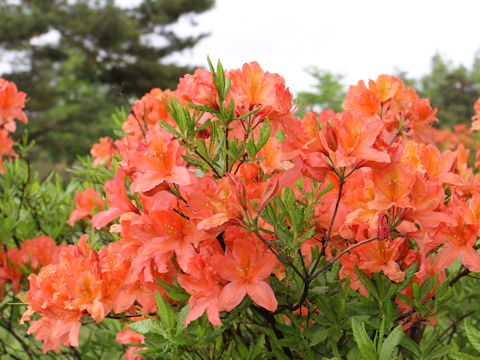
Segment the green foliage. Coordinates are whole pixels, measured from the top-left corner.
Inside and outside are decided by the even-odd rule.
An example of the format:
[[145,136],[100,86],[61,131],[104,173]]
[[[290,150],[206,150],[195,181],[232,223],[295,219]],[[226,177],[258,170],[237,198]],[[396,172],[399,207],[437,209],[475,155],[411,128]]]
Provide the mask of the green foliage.
[[335,74],[326,70],[321,70],[313,66],[306,69],[307,73],[313,77],[316,83],[313,87],[314,91],[302,91],[298,94],[297,101],[300,107],[300,110],[297,116],[302,116],[307,112],[312,110],[317,111],[329,109],[332,109],[337,112],[341,111],[341,107],[346,93],[345,87],[342,83],[344,76],[340,74]]
[[47,235],[61,242],[71,241],[72,233],[72,228],[66,224],[73,204],[73,194],[76,188],[74,184],[66,186],[58,175],[52,175],[42,182],[37,172],[32,172],[30,163],[18,158],[10,163],[6,163],[6,172],[0,178],[0,229],[0,244],[17,246],[25,240],[43,235]]
[[404,72],[399,72],[398,76],[402,77],[406,84],[413,86],[421,97],[429,98],[432,107],[439,109],[436,115],[439,121],[435,126],[442,128],[447,128],[452,129],[456,124],[469,123],[471,118],[474,114],[473,106],[476,100],[480,95],[480,53],[475,56],[473,67],[469,69],[463,65],[456,65],[445,57],[437,53],[431,60],[431,68],[428,74],[426,74],[417,79],[408,78],[408,75]]
[[454,64],[438,54],[432,58],[431,72],[415,82],[415,87],[419,89],[419,96],[430,98],[432,107],[440,109],[437,115],[439,122],[438,126],[444,128],[453,128],[454,124],[463,123],[469,121],[474,114],[473,106],[475,101],[480,95],[480,58],[477,58],[472,69],[467,69],[464,65],[455,66]]
[[[86,231],[85,223],[81,223],[72,228],[65,224],[74,205],[73,198],[75,191],[83,187],[81,182],[75,181],[65,184],[60,176],[52,174],[42,181],[37,171],[33,171],[28,158],[33,145],[24,138],[23,143],[19,144],[17,150],[20,155],[11,162],[5,162],[5,173],[0,176],[0,251],[10,248],[19,248],[25,240],[35,238],[41,235],[47,235],[53,238],[57,244],[71,243]],[[39,344],[32,335],[26,336],[28,325],[19,325],[20,319],[27,307],[19,301],[25,297],[25,291],[14,296],[11,284],[6,284],[5,299],[0,301],[0,359],[52,359],[52,354],[43,354]],[[114,340],[121,327],[121,323],[107,319],[101,324],[93,323],[87,327],[83,327],[80,333],[80,348],[64,348],[62,353],[54,355],[54,359],[116,359],[121,357],[125,349]],[[23,287],[27,287],[26,278],[31,269],[21,266],[25,274],[22,283]],[[86,181],[91,183],[91,178],[85,177]]]
[[[143,0],[135,7],[121,8],[112,0],[95,1],[83,0],[70,1],[60,0],[9,1],[0,2],[0,47],[16,53],[16,59],[11,64],[11,72],[2,76],[15,82],[19,89],[27,93],[29,98],[27,115],[30,119],[31,136],[39,146],[33,160],[46,163],[63,161],[70,163],[79,155],[85,155],[91,146],[100,136],[111,135],[112,129],[110,114],[114,107],[128,107],[126,99],[137,99],[154,87],[171,88],[177,84],[178,79],[193,68],[164,63],[162,59],[171,54],[194,46],[205,34],[187,37],[180,37],[167,27],[176,22],[182,14],[194,12],[199,13],[212,8],[213,0]],[[57,40],[41,40],[45,34]]]

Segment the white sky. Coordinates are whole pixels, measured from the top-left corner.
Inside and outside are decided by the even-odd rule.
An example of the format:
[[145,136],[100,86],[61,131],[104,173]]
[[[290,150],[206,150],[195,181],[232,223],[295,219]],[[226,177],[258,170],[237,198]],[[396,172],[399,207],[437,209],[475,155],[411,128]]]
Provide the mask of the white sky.
[[[215,62],[219,57],[226,69],[241,67],[244,62],[258,61],[264,70],[278,73],[285,77],[286,83],[294,93],[308,88],[315,81],[303,70],[310,65],[346,75],[346,84],[356,83],[360,79],[374,78],[381,73],[393,73],[396,68],[406,71],[409,75],[417,77],[429,71],[431,57],[438,51],[457,64],[462,63],[470,68],[476,52],[480,47],[479,15],[480,11],[480,1],[472,0],[402,0],[296,0],[216,0],[215,8],[200,15],[182,16],[179,23],[172,28],[182,35],[210,32],[210,36],[204,39],[192,49],[169,57],[170,60],[185,64],[207,66],[207,54]],[[128,6],[141,0],[115,0],[120,4]],[[198,25],[192,27],[192,20]]]
[[412,0],[395,1],[387,0],[296,0],[217,0],[213,10],[194,17],[198,25],[193,32],[189,17],[182,18],[181,24],[174,28],[182,33],[189,34],[201,31],[211,32],[210,36],[197,45],[194,49],[172,57],[184,63],[206,65],[206,56],[210,55],[213,60],[220,58],[225,68],[236,68],[249,61],[257,60],[265,71],[276,72],[285,77],[287,86],[294,92],[308,89],[314,80],[303,70],[308,66],[312,65],[346,75],[346,82],[350,84],[362,79],[374,78],[381,73],[393,73],[395,68],[401,69],[416,77],[429,72],[431,58],[437,51],[453,61],[470,67],[476,52],[480,47],[479,15],[480,11],[480,1]]

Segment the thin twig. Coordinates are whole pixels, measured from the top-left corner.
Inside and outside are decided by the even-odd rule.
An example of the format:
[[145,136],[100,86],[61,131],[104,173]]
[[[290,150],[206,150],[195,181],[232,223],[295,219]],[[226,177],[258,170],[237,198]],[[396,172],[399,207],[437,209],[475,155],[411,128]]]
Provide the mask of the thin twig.
[[334,258],[330,260],[327,264],[311,276],[312,280],[316,278],[319,274],[326,270],[330,267],[341,257],[347,253],[355,248],[370,242],[378,239],[378,235],[374,237],[370,238],[356,244],[344,250]]
[[451,286],[461,278],[464,276],[469,274],[470,272],[471,271],[467,268],[465,268],[461,273],[457,274],[457,276],[451,280],[450,279],[449,285]]
[[195,148],[194,150],[195,154],[201,158],[212,170],[218,178],[219,178],[223,177],[221,176],[213,165],[199,153],[197,149]]
[[326,251],[326,248],[330,240],[333,227],[336,217],[340,201],[341,201],[342,191],[345,181],[343,177],[340,178],[339,190],[336,203],[335,206],[334,212],[328,229],[327,236],[321,250],[320,257],[324,256]]
[[460,317],[458,318],[453,322],[441,333],[437,339],[437,342],[440,342],[445,335],[451,330],[454,330],[458,324],[473,313],[474,313],[474,310],[470,310],[472,311],[469,311]]

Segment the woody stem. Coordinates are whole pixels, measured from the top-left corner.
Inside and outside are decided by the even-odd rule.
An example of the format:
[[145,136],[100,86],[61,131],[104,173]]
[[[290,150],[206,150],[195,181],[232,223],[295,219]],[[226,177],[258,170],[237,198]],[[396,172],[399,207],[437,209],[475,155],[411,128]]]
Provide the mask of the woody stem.
[[370,238],[353,245],[339,253],[335,258],[331,259],[327,264],[312,275],[311,278],[312,280],[316,278],[319,274],[326,270],[330,267],[341,257],[347,253],[355,248],[370,242],[378,239],[378,235],[374,237]]
[[340,180],[339,189],[338,195],[331,221],[330,222],[329,227],[327,232],[327,236],[323,244],[321,252],[319,258],[324,256],[326,251],[326,248],[330,240],[333,227],[336,217],[338,209],[342,194],[343,187],[345,183],[344,177],[337,174],[338,175]]

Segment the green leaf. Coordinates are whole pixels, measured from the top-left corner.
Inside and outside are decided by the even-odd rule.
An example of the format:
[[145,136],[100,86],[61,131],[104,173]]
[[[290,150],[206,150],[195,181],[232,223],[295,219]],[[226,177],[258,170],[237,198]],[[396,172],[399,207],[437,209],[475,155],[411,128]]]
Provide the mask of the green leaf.
[[430,360],[439,359],[446,355],[450,352],[451,348],[450,346],[438,346],[438,343],[435,343],[435,349],[424,358],[426,360]]
[[364,359],[367,360],[377,360],[377,356],[374,345],[372,341],[368,336],[363,323],[360,323],[356,318],[352,318],[352,328],[354,339],[358,346],[361,352]]
[[313,347],[321,343],[322,342],[329,336],[330,332],[329,330],[323,329],[325,330],[321,330],[314,333],[310,340],[310,346]]
[[309,239],[315,234],[317,228],[313,227],[304,232],[302,236],[300,237],[298,241],[300,244]]
[[469,320],[468,320],[464,322],[465,332],[469,341],[476,350],[480,352],[480,331],[474,327],[473,326]]
[[200,169],[203,171],[207,171],[209,170],[208,165],[204,162],[200,160],[190,156],[184,155],[182,155],[182,157],[188,164],[192,165],[198,169]]
[[250,137],[248,141],[245,145],[246,145],[246,147],[249,157],[253,158],[256,154],[256,149],[253,137]]
[[155,297],[157,305],[157,313],[159,317],[159,318],[167,330],[169,330],[173,329],[174,325],[174,311],[171,305],[162,297],[158,291],[155,291]]
[[235,120],[239,120],[249,117],[249,116],[254,114],[262,107],[260,106],[256,108],[243,115],[236,117]]
[[174,135],[175,137],[179,138],[183,138],[183,136],[174,128],[169,124],[166,122],[161,120],[158,123],[161,128]]
[[399,325],[393,330],[385,340],[380,351],[379,360],[392,360],[393,356],[396,349],[400,343],[404,334],[402,327]]
[[262,147],[266,144],[269,138],[270,134],[270,122],[267,116],[264,121],[263,125],[261,128],[256,147],[256,152],[258,153]]
[[156,333],[161,335],[165,333],[164,332],[155,319],[145,319],[147,320],[138,321],[131,323],[129,326],[130,329],[140,334],[144,335],[150,333]]
[[324,195],[328,192],[333,189],[334,186],[333,183],[331,183],[328,185],[317,194],[316,199],[317,200],[319,200]]
[[435,280],[436,282],[436,278],[434,277],[430,277],[421,285],[420,289],[419,293],[420,291],[419,297],[420,295],[420,300],[423,300],[429,294],[433,287],[434,283]]
[[207,56],[207,61],[209,65],[209,68],[212,73],[215,73],[215,69],[214,69],[213,65],[209,56]]
[[411,352],[417,358],[421,357],[420,356],[420,351],[417,343],[411,339],[407,337],[403,337],[401,340],[400,345]]
[[217,158],[220,154],[224,147],[224,144],[226,139],[225,134],[224,134],[221,139],[219,143],[218,143],[215,151],[212,157],[211,157],[213,162],[216,162]]
[[459,352],[454,352],[449,354],[449,357],[454,360],[478,360],[478,356],[474,356],[467,354]]
[[403,294],[399,293],[397,295],[400,300],[411,306],[413,306],[415,305],[413,300],[410,299],[410,298]]
[[379,301],[380,301],[379,295],[377,290],[372,280],[356,265],[354,267],[357,274],[361,282],[365,287],[369,293],[373,296]]
[[204,123],[195,130],[195,134],[196,134],[204,130],[211,125],[211,120],[209,119],[207,119]]
[[190,297],[190,296],[188,293],[180,291],[178,289],[175,291],[171,291],[167,292],[167,296],[174,301],[180,302],[181,301],[188,301]]

